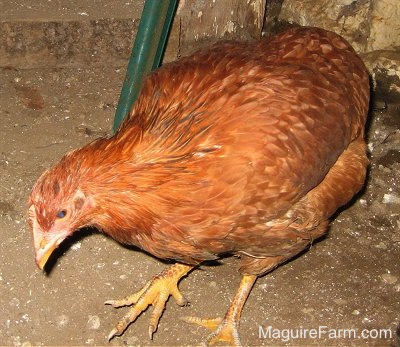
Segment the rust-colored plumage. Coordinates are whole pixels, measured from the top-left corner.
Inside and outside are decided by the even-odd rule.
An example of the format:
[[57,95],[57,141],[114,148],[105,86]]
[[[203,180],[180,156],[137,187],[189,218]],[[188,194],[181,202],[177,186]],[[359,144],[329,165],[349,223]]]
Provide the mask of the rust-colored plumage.
[[[163,67],[150,74],[145,82],[137,102],[117,133],[109,138],[100,139],[66,155],[56,166],[45,172],[35,185],[30,200],[30,218],[34,233],[38,264],[43,266],[52,250],[68,235],[78,228],[89,225],[98,228],[120,242],[135,245],[162,259],[172,259],[188,265],[186,273],[195,265],[227,253],[240,256],[241,272],[251,280],[247,287],[248,293],[256,277],[264,274],[308,247],[312,241],[324,234],[330,216],[353,197],[363,184],[367,165],[364,130],[369,100],[369,81],[365,67],[348,43],[334,33],[314,28],[295,28],[273,38],[253,43],[230,42],[220,43]],[[223,321],[237,322],[232,306]],[[237,333],[233,324],[231,341],[238,343]],[[122,333],[126,325],[117,327],[114,335]],[[214,335],[220,338],[224,329],[220,327]],[[237,305],[243,307],[245,299]]]

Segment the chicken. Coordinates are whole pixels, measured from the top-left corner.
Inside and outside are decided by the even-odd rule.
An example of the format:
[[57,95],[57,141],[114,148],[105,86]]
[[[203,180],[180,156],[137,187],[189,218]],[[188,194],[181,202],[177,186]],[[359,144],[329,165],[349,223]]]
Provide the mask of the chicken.
[[190,322],[201,324],[213,330],[206,341],[211,344],[222,341],[240,345],[238,330],[241,312],[256,279],[306,249],[327,230],[329,219],[338,208],[350,201],[363,185],[368,164],[364,131],[369,102],[369,78],[364,65],[349,44],[335,33],[316,28],[299,27],[257,42],[222,42],[166,65],[151,73],[145,80],[138,100],[116,134],[108,138],[101,138],[67,154],[54,166],[43,173],[33,188],[29,202],[29,220],[33,233],[37,264],[42,269],[54,249],[77,229],[88,226],[96,228],[123,244],[135,245],[159,258],[172,260],[176,263],[149,282],[143,289],[124,299],[106,301],[115,307],[132,305],[129,311],[110,333],[109,339],[121,334],[150,304],[154,307],[150,321],[149,336],[155,332],[167,299],[172,295],[180,306],[187,302],[178,289],[179,280],[205,261],[218,259],[223,253],[240,257],[240,271],[243,277],[236,295],[223,318],[212,319],[188,318]]

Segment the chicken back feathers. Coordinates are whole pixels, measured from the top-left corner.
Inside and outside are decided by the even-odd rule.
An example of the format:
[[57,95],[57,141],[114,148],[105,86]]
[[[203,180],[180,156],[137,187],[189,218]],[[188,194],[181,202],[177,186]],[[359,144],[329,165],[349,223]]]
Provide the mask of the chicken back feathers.
[[314,28],[294,28],[273,38],[251,43],[237,42],[219,43],[153,71],[146,79],[138,99],[130,113],[114,136],[97,140],[82,148],[68,154],[53,168],[45,172],[34,187],[30,201],[42,230],[50,232],[57,222],[57,214],[67,206],[71,208],[69,223],[71,230],[89,225],[99,228],[119,242],[136,245],[160,258],[171,258],[191,265],[225,253],[241,255],[243,273],[260,275],[300,252],[325,232],[329,217],[342,205],[348,202],[363,184],[367,163],[364,136],[364,129],[369,101],[369,78],[363,63],[346,41],[334,33]]

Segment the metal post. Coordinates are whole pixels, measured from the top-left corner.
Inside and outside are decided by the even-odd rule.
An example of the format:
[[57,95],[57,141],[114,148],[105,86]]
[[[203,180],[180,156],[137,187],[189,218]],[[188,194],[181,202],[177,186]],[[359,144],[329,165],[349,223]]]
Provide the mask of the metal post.
[[166,43],[178,0],[146,0],[144,6],[138,29],[127,68],[127,72],[121,92],[114,120],[113,131],[116,131],[138,97],[143,79],[147,73],[158,67],[162,59]]

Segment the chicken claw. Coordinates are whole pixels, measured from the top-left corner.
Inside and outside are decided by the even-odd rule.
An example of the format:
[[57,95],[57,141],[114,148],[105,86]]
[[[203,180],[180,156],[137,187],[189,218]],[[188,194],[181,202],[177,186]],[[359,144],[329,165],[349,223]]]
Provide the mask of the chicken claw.
[[109,300],[104,303],[117,308],[124,306],[134,305],[129,311],[117,324],[107,337],[109,341],[116,336],[120,336],[132,322],[134,322],[139,315],[146,310],[150,304],[154,307],[150,320],[149,329],[149,336],[152,340],[152,335],[157,329],[159,320],[162,314],[169,296],[172,295],[176,301],[178,305],[183,306],[188,302],[180,292],[177,285],[180,279],[188,273],[194,267],[177,263],[162,272],[150,281],[139,291],[127,297],[120,300]]
[[219,318],[213,319],[203,319],[195,317],[184,317],[183,320],[189,323],[193,323],[207,328],[213,331],[206,339],[205,343],[209,345],[213,345],[218,342],[227,342],[234,346],[242,346],[239,338],[238,329],[241,312],[253,285],[258,277],[254,275],[244,275],[241,282],[238,290],[232,302],[225,315],[224,319]]

